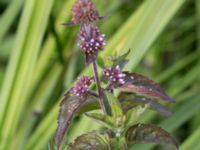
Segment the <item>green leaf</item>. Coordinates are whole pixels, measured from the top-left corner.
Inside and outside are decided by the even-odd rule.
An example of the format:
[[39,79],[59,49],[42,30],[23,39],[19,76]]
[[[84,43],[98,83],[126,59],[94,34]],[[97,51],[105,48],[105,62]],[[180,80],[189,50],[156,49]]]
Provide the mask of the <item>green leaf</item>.
[[163,129],[152,124],[136,124],[128,129],[125,134],[125,137],[128,144],[148,143],[165,144],[171,145],[177,148],[178,150],[178,145],[175,139],[167,132]]
[[122,117],[123,116],[123,112],[121,108],[121,106],[119,102],[112,93],[108,92],[105,92],[107,98],[109,103],[112,110],[112,114],[114,118]]
[[128,60],[126,59],[129,54],[131,50],[129,49],[126,53],[122,55],[115,58],[113,58],[112,62],[113,60],[113,63],[112,68],[113,66],[113,68],[117,66],[118,64],[120,68],[124,68],[124,67],[128,62]]
[[113,124],[114,125],[112,117],[110,116],[98,113],[86,113],[86,116],[98,121],[99,121],[106,125],[107,127],[112,128]]
[[127,145],[125,139],[120,137],[121,138],[111,138],[109,142],[110,144],[111,150],[127,150]]
[[108,144],[106,135],[102,135],[98,133],[93,132],[91,133],[85,134],[78,137],[74,142],[69,145],[69,150],[109,150],[110,148],[109,144]]
[[[103,65],[99,66],[104,69],[109,66],[113,68],[115,68],[117,66],[121,67],[119,68],[124,68],[124,66],[128,63],[128,59],[126,59],[126,58],[130,52],[130,49],[122,55],[118,56],[117,54],[113,56],[110,55],[106,56],[105,56],[104,60],[102,56],[99,56],[98,60],[100,63],[101,64]],[[103,63],[100,61],[104,61],[104,63]]]
[[126,75],[125,79],[125,84],[123,85],[118,85],[120,86],[116,87],[122,91],[127,92],[131,92],[140,94],[161,99],[162,99],[168,102],[175,102],[175,100],[168,96],[165,92],[160,85],[146,77],[142,75],[136,73],[132,73],[124,72]]
[[104,59],[100,56],[99,56],[97,60],[97,62],[98,66],[102,68],[103,70],[105,67],[105,61],[104,63],[105,59]]
[[131,109],[126,113],[126,117],[124,125],[127,127],[133,125],[137,120],[139,116],[140,116],[148,109],[149,105],[147,104],[146,103],[143,107],[141,106],[137,106]]

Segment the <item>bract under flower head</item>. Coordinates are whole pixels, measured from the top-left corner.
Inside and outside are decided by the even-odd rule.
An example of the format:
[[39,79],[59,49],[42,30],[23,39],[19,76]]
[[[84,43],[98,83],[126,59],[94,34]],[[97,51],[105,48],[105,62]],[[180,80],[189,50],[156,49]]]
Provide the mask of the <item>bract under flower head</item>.
[[73,89],[73,93],[77,96],[78,96],[82,97],[87,96],[89,89],[89,87],[92,82],[92,78],[87,76],[83,76],[79,78],[76,83]]
[[91,0],[77,0],[73,7],[72,8],[72,22],[75,24],[88,24],[93,22],[102,18],[103,17],[100,17],[95,5],[93,4]]
[[124,79],[126,75],[122,72],[119,66],[114,67],[116,68],[109,67],[103,70],[103,75],[107,77],[106,78],[112,83],[123,84],[125,83],[125,80]]

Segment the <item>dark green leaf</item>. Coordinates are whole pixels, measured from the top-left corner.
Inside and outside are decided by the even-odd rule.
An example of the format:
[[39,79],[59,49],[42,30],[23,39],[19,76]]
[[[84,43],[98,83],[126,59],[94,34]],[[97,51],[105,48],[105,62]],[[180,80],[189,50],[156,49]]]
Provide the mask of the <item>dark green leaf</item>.
[[60,105],[60,111],[58,119],[58,125],[56,133],[56,142],[58,147],[60,147],[60,145],[62,142],[65,134],[75,114],[79,107],[85,102],[85,98],[81,98],[76,96],[72,96],[69,91],[68,93],[66,93],[64,98]]
[[178,145],[176,141],[168,132],[161,128],[156,126],[157,125],[149,124],[138,124],[131,127],[126,131],[125,136],[126,140],[128,144],[148,143],[164,144],[168,144],[173,146],[177,148],[178,150]]
[[129,55],[130,51],[130,48],[126,53],[121,56],[118,57],[113,59],[113,67],[116,67],[117,65],[121,68],[123,68],[128,62],[129,61],[125,58]]
[[109,150],[110,148],[109,144],[108,144],[106,135],[102,135],[98,133],[92,132],[94,133],[90,133],[79,136],[74,142],[75,143],[70,144],[69,146],[69,150]]
[[129,92],[131,92],[136,93],[144,95],[151,97],[162,99],[168,102],[175,102],[175,100],[168,96],[167,95],[160,85],[146,77],[142,75],[136,73],[132,73],[124,72],[126,75],[125,80],[125,84],[117,87],[122,91]]
[[100,109],[100,106],[98,102],[98,99],[92,96],[91,96],[87,98],[85,102],[81,105],[77,111],[77,114],[84,114],[82,113],[88,112],[94,110]]

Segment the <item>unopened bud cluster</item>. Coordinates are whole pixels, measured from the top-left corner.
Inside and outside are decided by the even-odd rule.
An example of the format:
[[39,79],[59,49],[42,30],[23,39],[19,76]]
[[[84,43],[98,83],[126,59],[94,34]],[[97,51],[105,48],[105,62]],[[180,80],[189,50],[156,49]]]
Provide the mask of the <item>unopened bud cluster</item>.
[[78,45],[79,45],[81,50],[85,53],[86,59],[86,63],[89,64],[93,62],[97,59],[98,53],[98,51],[102,51],[104,46],[105,46],[105,35],[100,33],[100,31],[98,27],[93,24],[94,22],[103,18],[104,17],[100,17],[95,5],[93,4],[91,0],[76,0],[76,2],[73,7],[72,10],[72,20],[73,24],[81,24],[79,36],[79,41]]
[[77,0],[73,7],[72,8],[72,22],[75,24],[88,24],[97,20],[101,19],[101,17],[100,17],[95,5],[90,1],[92,0]]
[[81,49],[86,53],[89,54],[95,54],[99,50],[103,50],[103,46],[106,44],[105,41],[105,35],[100,33],[99,29],[98,28],[98,27],[92,25],[88,25],[86,26],[82,26],[79,34],[80,42],[79,44]]
[[124,84],[125,82],[125,76],[126,76],[121,70],[119,66],[114,67],[116,68],[109,67],[103,70],[103,74],[111,83],[115,83]]
[[73,93],[77,96],[83,97],[86,96],[89,90],[89,87],[92,82],[92,78],[87,76],[83,76],[79,78],[76,83],[73,89]]

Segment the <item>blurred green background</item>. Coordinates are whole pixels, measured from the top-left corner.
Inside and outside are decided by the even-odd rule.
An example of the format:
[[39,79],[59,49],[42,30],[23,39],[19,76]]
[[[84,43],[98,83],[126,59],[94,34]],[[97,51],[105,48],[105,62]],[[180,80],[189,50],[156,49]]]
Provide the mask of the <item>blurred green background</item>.
[[[0,150],[43,150],[48,149],[48,144],[54,133],[57,125],[58,106],[64,92],[69,89],[75,79],[82,73],[88,74],[92,73],[90,69],[85,67],[84,58],[76,44],[77,38],[78,26],[66,27],[60,25],[64,22],[69,22],[70,18],[70,10],[75,0],[1,0],[0,3],[0,112]],[[98,22],[102,32],[106,34],[107,38],[107,45],[104,52],[100,53],[103,57],[107,55],[116,53],[121,54],[125,52],[130,48],[131,52],[129,56],[130,61],[125,70],[133,71],[144,74],[158,82],[166,89],[168,94],[177,100],[177,104],[170,104],[169,106],[174,113],[172,117],[168,118],[164,118],[153,112],[149,111],[140,118],[140,122],[146,122],[158,124],[174,135],[180,143],[180,150],[200,150],[200,85],[200,0],[94,0],[102,15],[108,16],[105,20]],[[69,136],[70,141],[82,133],[100,128],[93,120],[83,117],[76,118],[70,129]],[[149,150],[153,149],[162,150],[171,149],[161,146],[149,145],[135,145],[129,150]]]

